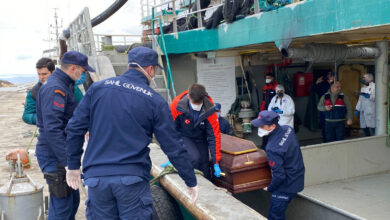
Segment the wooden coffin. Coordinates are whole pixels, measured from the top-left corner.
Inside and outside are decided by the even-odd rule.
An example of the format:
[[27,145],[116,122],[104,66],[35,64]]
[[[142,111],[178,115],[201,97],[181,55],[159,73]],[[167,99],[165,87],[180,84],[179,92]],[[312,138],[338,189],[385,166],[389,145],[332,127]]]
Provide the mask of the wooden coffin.
[[221,134],[221,159],[219,164],[222,171],[225,175],[218,178],[213,177],[212,181],[216,185],[227,189],[234,194],[251,191],[267,187],[271,180],[271,174],[266,155],[264,151],[257,148],[255,144],[251,141],[245,140],[237,137]]

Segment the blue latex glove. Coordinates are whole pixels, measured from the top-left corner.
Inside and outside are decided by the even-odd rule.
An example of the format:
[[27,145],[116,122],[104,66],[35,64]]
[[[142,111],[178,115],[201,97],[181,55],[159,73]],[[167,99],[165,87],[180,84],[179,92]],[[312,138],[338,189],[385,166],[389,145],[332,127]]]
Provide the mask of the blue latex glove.
[[167,166],[171,164],[171,163],[169,160],[168,162],[161,164],[160,167],[165,168]]
[[354,112],[355,117],[358,117],[359,113],[358,109],[357,111],[356,109]]
[[220,176],[221,170],[218,164],[214,164],[214,177],[215,175],[218,179]]
[[80,78],[81,79],[77,79],[75,82],[76,87],[77,86],[83,84],[86,78],[86,74],[85,72],[81,73]]
[[362,93],[361,95],[366,98],[369,99],[370,98],[370,94],[366,93]]
[[275,112],[279,114],[283,114],[283,111],[279,110],[281,109],[276,109]]

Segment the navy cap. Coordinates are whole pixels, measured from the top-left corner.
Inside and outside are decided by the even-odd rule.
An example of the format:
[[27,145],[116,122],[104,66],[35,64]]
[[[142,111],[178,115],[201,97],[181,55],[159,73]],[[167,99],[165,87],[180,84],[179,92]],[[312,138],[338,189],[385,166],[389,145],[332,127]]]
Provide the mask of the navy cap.
[[153,50],[147,47],[145,47],[139,46],[141,47],[137,47],[129,51],[128,56],[128,62],[131,67],[137,67],[137,65],[130,63],[137,63],[142,67],[153,66],[157,65],[162,69],[158,62],[158,53]]
[[215,109],[216,111],[220,111],[221,109],[221,104],[219,103],[215,103]]
[[279,119],[279,115],[275,112],[273,111],[269,111],[265,110],[260,112],[258,118],[251,121],[251,124],[256,127],[260,127],[266,125],[268,125],[277,124]]
[[82,67],[86,70],[90,72],[96,72],[93,68],[88,65],[88,57],[81,53],[76,51],[67,51],[63,56],[61,60],[61,63],[67,64],[71,64],[78,65]]

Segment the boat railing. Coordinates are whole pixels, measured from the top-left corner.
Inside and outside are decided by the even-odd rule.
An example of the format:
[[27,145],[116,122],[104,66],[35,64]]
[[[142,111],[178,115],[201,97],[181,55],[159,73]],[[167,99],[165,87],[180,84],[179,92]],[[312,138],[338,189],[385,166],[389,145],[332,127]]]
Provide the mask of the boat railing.
[[94,34],[95,41],[96,45],[96,51],[100,51],[99,52],[104,50],[103,45],[111,46],[124,45],[122,46],[129,45],[130,45],[134,43],[141,42],[141,35],[123,34]]
[[[187,16],[195,13],[197,17],[200,18],[202,17],[201,13],[205,11],[212,10],[224,4],[217,4],[207,8],[201,9],[200,0],[195,0],[196,7],[198,10],[186,12],[182,14],[177,14],[177,10],[180,9],[180,5],[185,5],[182,0],[179,1],[177,0],[160,1],[160,3],[158,3],[154,0],[154,4],[151,6],[149,4],[150,0],[141,0],[141,7],[143,8],[142,2],[145,1],[149,3],[147,8],[151,7],[151,25],[152,33],[154,33],[155,26],[154,21],[157,16],[161,16],[161,19],[165,19],[164,18],[163,14],[158,14],[162,9],[163,7],[167,6],[172,12],[172,23],[173,33],[177,33],[177,19],[183,16]],[[261,13],[259,2],[258,0],[254,1],[254,14]],[[198,24],[197,28],[202,28],[203,26],[202,19],[197,19],[197,24]],[[143,18],[150,15],[149,9],[147,9],[147,13],[142,13]],[[291,0],[292,4],[302,1],[303,0]],[[169,22],[162,20],[162,23]],[[178,6],[178,2],[181,4]],[[157,10],[160,9],[160,11]]]

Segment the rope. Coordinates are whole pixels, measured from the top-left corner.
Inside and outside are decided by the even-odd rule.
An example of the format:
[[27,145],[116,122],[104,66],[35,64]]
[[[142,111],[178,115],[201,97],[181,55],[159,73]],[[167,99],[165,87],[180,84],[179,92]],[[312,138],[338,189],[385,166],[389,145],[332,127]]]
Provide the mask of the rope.
[[38,129],[38,127],[36,127],[34,131],[28,146],[26,149],[27,154],[28,152],[28,151],[30,148],[33,140],[35,136]]
[[[164,170],[157,176],[150,181],[150,185],[152,185],[156,183],[160,178],[167,174],[178,173],[177,169],[171,164],[167,166],[166,166]],[[195,174],[199,174],[203,176],[204,174],[200,171],[196,169],[194,169]]]
[[36,127],[34,131],[28,146],[27,145],[26,151],[28,158],[28,163],[24,164],[23,163],[23,167],[29,166],[31,163],[30,155],[29,154],[29,150],[31,146],[32,142],[36,135],[36,133],[38,129],[38,127]]

